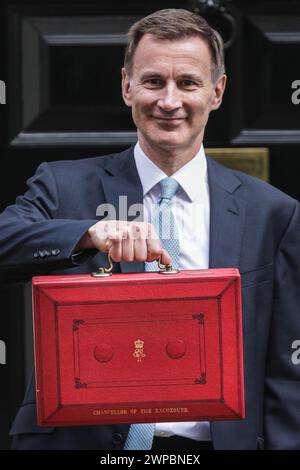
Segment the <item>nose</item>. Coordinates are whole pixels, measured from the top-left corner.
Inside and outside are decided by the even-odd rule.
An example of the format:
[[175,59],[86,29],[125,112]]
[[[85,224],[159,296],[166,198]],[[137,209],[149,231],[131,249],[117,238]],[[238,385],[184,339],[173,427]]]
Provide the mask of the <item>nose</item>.
[[174,111],[175,110],[181,107],[182,103],[180,98],[179,93],[180,92],[175,84],[171,83],[162,88],[164,89],[160,91],[162,92],[162,94],[157,103],[158,107],[160,107],[163,111],[168,112]]

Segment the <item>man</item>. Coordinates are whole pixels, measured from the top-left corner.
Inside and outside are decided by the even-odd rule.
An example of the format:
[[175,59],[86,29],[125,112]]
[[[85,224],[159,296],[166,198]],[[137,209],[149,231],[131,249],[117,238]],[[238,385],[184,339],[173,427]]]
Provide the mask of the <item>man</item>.
[[[185,224],[178,224],[180,245],[176,256],[180,268],[238,267],[242,274],[246,420],[205,423],[164,423],[154,426],[153,448],[216,449],[300,449],[300,368],[291,361],[292,343],[300,334],[300,259],[300,218],[299,203],[269,185],[236,171],[225,169],[205,155],[202,142],[209,113],[220,106],[226,81],[221,37],[200,17],[185,10],[171,10],[158,11],[133,25],[130,31],[122,77],[123,100],[132,110],[132,115],[138,131],[138,144],[120,154],[75,161],[63,161],[40,165],[35,175],[28,182],[29,188],[26,194],[5,210],[0,219],[1,235],[0,263],[3,279],[27,279],[33,274],[91,272],[105,261],[107,251],[116,263],[115,269],[123,272],[148,270],[148,263],[160,256],[163,263],[173,262],[168,252],[154,235],[157,231],[151,223],[151,204],[156,204],[163,198],[161,181],[169,177],[178,189],[169,203],[176,220],[182,219]],[[135,448],[131,438],[136,428],[128,425],[52,428],[38,428],[36,419],[35,386],[32,380],[11,431],[14,449],[114,449]],[[94,211],[106,202],[118,209],[119,195],[126,195],[128,204],[144,203],[145,221],[127,220],[97,220]]]

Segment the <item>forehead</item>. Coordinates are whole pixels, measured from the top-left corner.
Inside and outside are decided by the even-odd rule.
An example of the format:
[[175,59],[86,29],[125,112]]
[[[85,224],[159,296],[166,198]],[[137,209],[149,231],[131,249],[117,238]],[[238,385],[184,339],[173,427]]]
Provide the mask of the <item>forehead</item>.
[[150,66],[153,69],[157,68],[162,71],[170,69],[170,67],[187,72],[192,70],[204,73],[210,73],[212,67],[210,50],[205,40],[198,36],[194,36],[181,39],[172,40],[164,39],[158,39],[150,34],[145,34],[141,39],[135,51],[133,62],[133,73],[139,73]]

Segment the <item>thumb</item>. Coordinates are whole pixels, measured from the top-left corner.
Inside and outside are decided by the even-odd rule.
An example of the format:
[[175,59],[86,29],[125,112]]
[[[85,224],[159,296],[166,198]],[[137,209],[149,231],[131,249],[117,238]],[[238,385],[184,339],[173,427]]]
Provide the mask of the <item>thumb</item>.
[[162,247],[161,256],[161,260],[160,258],[161,264],[168,265],[166,264],[171,264],[171,260],[172,261],[170,256],[168,252],[163,248]]

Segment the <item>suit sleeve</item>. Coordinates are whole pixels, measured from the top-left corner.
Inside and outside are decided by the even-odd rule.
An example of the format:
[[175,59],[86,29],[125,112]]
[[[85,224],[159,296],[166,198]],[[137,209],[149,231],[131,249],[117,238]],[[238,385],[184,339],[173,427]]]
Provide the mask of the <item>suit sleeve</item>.
[[300,364],[293,362],[293,345],[295,340],[300,340],[300,214],[299,203],[296,202],[292,216],[279,245],[276,257],[274,295],[274,303],[268,352],[265,386],[264,415],[264,421],[265,449],[300,450]]
[[[55,178],[49,164],[43,163],[38,168],[34,176],[28,180],[28,190],[24,195],[17,198],[15,204],[8,206],[0,216],[0,282],[12,282],[29,279],[34,275],[44,274],[53,270],[71,267],[74,265],[72,255],[78,242],[90,226],[94,224],[97,220],[74,220],[60,217],[59,212],[60,203]],[[95,255],[95,250],[90,251]]]

